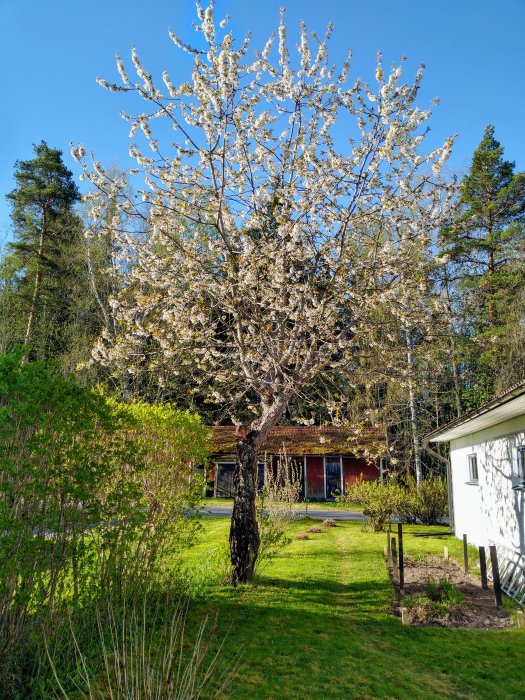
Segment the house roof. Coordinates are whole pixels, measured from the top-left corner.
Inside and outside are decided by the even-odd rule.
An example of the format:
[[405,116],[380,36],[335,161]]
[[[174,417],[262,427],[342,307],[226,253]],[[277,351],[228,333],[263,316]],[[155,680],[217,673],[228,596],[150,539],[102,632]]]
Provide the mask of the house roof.
[[[385,439],[384,430],[380,428],[334,427],[277,426],[272,428],[266,441],[261,447],[260,452],[267,452],[271,454],[277,454],[284,449],[288,455],[303,455],[307,454],[316,455],[345,454],[366,455],[376,456],[385,451]],[[219,455],[236,453],[236,444],[246,432],[247,428],[237,428],[233,426],[212,426],[213,438],[213,453]]]
[[446,442],[525,414],[525,381],[521,381],[493,398],[476,409],[457,418],[431,432],[425,437],[425,441],[432,442]]

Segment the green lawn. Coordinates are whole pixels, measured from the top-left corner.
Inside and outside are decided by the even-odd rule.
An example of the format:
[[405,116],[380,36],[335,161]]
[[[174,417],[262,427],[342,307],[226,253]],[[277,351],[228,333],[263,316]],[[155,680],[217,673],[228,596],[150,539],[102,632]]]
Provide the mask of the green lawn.
[[[525,634],[523,630],[488,631],[429,628],[407,628],[389,614],[393,594],[383,559],[384,533],[362,532],[360,523],[340,522],[337,527],[310,536],[310,540],[293,542],[257,576],[255,584],[234,589],[213,584],[202,594],[196,607],[199,615],[204,611],[219,615],[219,638],[228,631],[223,658],[230,659],[240,650],[242,657],[231,691],[231,698],[254,699],[400,698],[525,698],[525,685],[521,676],[525,659]],[[229,520],[213,518],[205,521],[202,541],[188,553],[187,563],[196,573],[214,559],[210,554],[227,541]],[[413,538],[416,527],[406,527],[405,552],[412,556],[425,551],[441,554],[445,543],[451,555],[460,560],[462,543],[454,538]],[[309,524],[295,523],[294,533],[304,532]]]

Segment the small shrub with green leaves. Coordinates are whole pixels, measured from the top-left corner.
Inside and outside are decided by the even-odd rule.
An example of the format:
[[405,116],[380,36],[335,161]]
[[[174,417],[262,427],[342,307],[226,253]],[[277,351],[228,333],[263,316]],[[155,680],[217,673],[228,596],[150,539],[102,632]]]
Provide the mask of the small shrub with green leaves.
[[446,478],[439,476],[428,476],[422,483],[418,490],[416,486],[417,497],[416,502],[416,515],[421,523],[431,525],[438,525],[445,522],[448,515],[448,488]]
[[460,605],[464,603],[465,599],[463,592],[446,579],[441,579],[438,583],[432,580],[428,581],[425,588],[426,596],[431,600],[435,602],[445,603],[451,605]]
[[395,479],[389,479],[384,481],[360,479],[348,489],[345,495],[337,499],[340,504],[355,503],[363,507],[367,522],[374,532],[383,530],[385,523],[390,520],[392,516],[398,512],[400,501],[403,495],[403,489]]
[[432,475],[426,477],[418,487],[416,481],[412,475],[405,475],[402,481],[404,492],[399,500],[397,514],[402,522],[411,524],[418,523],[429,525],[437,525],[445,523],[448,513],[448,490],[446,478]]
[[411,476],[405,476],[403,480],[394,475],[381,482],[377,480],[371,481],[359,480],[347,490],[346,494],[336,499],[339,504],[346,505],[355,503],[363,507],[368,523],[374,531],[381,531],[386,523],[395,515],[403,522],[411,524],[418,523],[429,525],[441,524],[445,522],[448,512],[448,492],[446,479],[438,476],[428,476],[418,488],[415,479]]
[[447,580],[443,579],[438,582],[431,580],[427,582],[425,589],[425,594],[407,595],[403,600],[403,605],[410,611],[411,615],[414,620],[426,620],[430,618],[440,618],[444,619],[448,618],[454,609],[464,604],[465,598],[463,592]]

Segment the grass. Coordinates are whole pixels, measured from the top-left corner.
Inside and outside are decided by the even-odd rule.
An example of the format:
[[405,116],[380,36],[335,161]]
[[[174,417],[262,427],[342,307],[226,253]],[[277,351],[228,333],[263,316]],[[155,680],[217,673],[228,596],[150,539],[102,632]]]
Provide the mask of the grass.
[[[393,593],[383,559],[384,533],[361,532],[361,523],[339,522],[337,528],[329,528],[305,541],[293,540],[257,577],[253,585],[233,589],[212,584],[196,602],[194,613],[198,618],[205,612],[219,615],[218,637],[228,633],[223,655],[231,660],[239,649],[242,657],[231,691],[231,698],[260,700],[307,698],[311,699],[434,698],[523,698],[521,670],[525,661],[525,633],[517,629],[493,631],[403,627],[400,621],[389,614]],[[187,553],[187,565],[195,571],[228,541],[229,519],[215,518],[205,521],[201,542]],[[415,558],[428,553],[442,555],[444,543],[452,556],[461,562],[462,542],[452,537],[415,538],[413,533],[430,527],[405,526],[405,552]],[[294,524],[294,535],[305,531],[312,522],[305,521]]]

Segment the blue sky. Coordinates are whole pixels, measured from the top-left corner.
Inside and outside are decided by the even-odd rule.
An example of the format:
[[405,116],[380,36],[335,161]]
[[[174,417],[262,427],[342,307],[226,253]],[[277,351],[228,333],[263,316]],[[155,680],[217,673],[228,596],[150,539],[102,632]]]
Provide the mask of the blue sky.
[[[258,3],[239,0],[216,0],[217,15],[230,14],[230,27],[238,38],[248,29],[253,30],[253,46],[258,48],[277,25],[280,5],[286,7],[291,43],[296,44],[299,19],[305,19],[309,29],[322,33],[329,20],[335,24],[330,57],[339,62],[350,46],[353,50],[353,76],[372,79],[377,49],[383,51],[385,67],[405,54],[408,58],[406,75],[412,75],[420,63],[427,65],[420,103],[425,106],[433,96],[441,99],[430,122],[432,143],[440,142],[451,132],[459,135],[449,167],[457,173],[465,172],[485,126],[493,122],[508,159],[515,160],[518,169],[525,169],[525,53],[522,42],[525,31],[525,0],[287,0],[264,0]],[[0,113],[0,244],[9,234],[9,211],[4,195],[14,187],[12,177],[14,161],[32,158],[32,143],[45,139],[49,145],[63,149],[65,162],[78,177],[79,169],[69,155],[69,141],[82,142],[103,164],[127,165],[128,127],[118,115],[126,107],[122,95],[106,92],[95,83],[97,74],[110,80],[116,79],[115,50],[126,60],[134,43],[144,65],[158,78],[166,66],[174,83],[188,78],[188,64],[168,38],[167,29],[171,27],[184,39],[193,39],[194,0],[88,0],[0,0],[0,64],[3,98]]]

